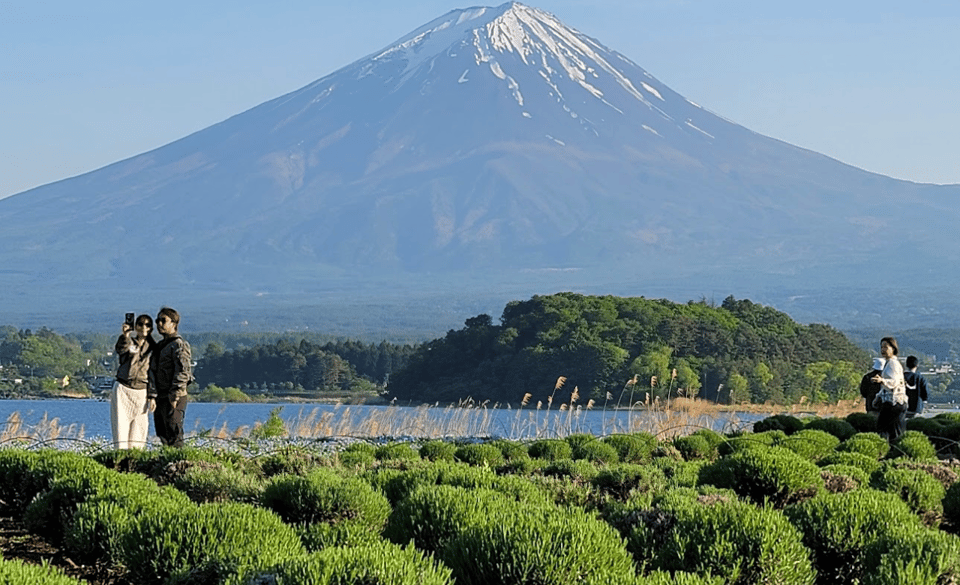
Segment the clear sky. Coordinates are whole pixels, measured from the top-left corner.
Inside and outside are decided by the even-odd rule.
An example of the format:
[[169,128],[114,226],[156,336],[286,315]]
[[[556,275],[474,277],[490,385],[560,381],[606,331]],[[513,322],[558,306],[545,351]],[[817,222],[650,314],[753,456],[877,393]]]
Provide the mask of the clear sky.
[[[163,3],[95,0],[0,0],[0,197],[89,171],[168,143],[303,86],[377,50],[452,9],[484,4],[434,0],[261,1],[169,0]],[[878,173],[919,182],[960,183],[960,1],[847,0],[784,2],[765,0],[529,0],[526,4],[551,12],[567,24],[622,53],[689,100],[753,130]]]

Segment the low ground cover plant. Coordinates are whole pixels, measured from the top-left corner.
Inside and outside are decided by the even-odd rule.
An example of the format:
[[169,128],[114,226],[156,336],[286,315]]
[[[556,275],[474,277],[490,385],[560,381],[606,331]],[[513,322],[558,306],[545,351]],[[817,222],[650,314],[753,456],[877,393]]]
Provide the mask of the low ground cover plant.
[[[943,439],[919,429],[947,433],[957,421],[945,419],[916,426],[891,445],[855,418],[816,421],[781,414],[757,425],[761,432],[699,430],[682,438],[628,432],[599,437],[583,434],[528,442],[466,438],[420,442],[415,439],[356,440],[322,452],[310,444],[237,443],[137,451],[104,451],[88,455],[67,451],[0,446],[0,512],[58,546],[75,561],[109,565],[130,581],[170,585],[292,583],[632,583],[746,584],[751,583],[946,583],[958,581],[960,505],[959,465],[944,458]],[[30,583],[75,583],[52,567],[38,568],[6,560],[0,574],[26,575]]]

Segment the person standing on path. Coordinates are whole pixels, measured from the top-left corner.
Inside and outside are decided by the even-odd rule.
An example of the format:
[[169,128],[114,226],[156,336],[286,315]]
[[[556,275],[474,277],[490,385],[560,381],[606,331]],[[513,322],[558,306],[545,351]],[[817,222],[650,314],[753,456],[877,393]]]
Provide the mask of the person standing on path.
[[151,360],[156,343],[152,336],[153,320],[149,315],[144,314],[137,317],[134,325],[127,321],[122,325],[122,331],[114,347],[120,363],[116,375],[116,381],[110,399],[111,425],[114,449],[144,448],[148,433],[148,413],[154,410],[155,406],[149,388],[149,371]]
[[880,352],[886,362],[881,374],[874,376],[873,381],[881,383],[881,389],[874,400],[874,405],[880,408],[877,421],[877,432],[889,441],[893,441],[905,432],[906,422],[907,394],[906,396],[903,368],[897,357],[899,349],[894,337],[885,337],[881,339]]
[[163,307],[159,312],[156,319],[157,330],[164,337],[155,348],[150,370],[151,378],[151,386],[156,395],[156,409],[154,413],[155,431],[164,446],[183,447],[184,422],[187,403],[187,387],[193,381],[191,348],[188,342],[181,337],[178,332],[180,316],[173,308]]
[[927,383],[924,377],[917,371],[918,367],[918,358],[912,355],[907,357],[906,364],[907,371],[904,372],[905,385],[908,402],[906,417],[911,418],[923,412],[924,403],[928,400]]

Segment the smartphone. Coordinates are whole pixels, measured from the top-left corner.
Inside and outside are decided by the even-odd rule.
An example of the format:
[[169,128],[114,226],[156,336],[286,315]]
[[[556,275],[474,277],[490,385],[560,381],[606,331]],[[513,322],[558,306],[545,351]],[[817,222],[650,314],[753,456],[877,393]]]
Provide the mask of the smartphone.
[[133,329],[135,325],[135,313],[129,312],[125,314],[125,324],[129,325]]

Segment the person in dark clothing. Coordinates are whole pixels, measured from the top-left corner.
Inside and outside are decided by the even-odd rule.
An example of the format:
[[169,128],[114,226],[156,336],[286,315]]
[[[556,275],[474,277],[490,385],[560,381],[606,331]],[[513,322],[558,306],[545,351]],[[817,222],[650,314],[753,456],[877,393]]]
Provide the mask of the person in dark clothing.
[[187,401],[187,387],[193,381],[191,348],[188,342],[179,336],[178,329],[180,315],[173,309],[164,306],[159,312],[155,321],[157,330],[163,337],[154,350],[150,370],[151,386],[156,396],[156,408],[154,412],[155,430],[163,445],[178,447],[183,447],[183,426]]
[[918,358],[912,355],[907,357],[906,364],[908,370],[904,373],[904,377],[908,402],[908,406],[906,414],[907,418],[911,418],[923,412],[924,403],[928,400],[927,383],[924,377],[917,371],[918,365]]
[[874,377],[881,374],[885,364],[885,359],[877,357],[873,361],[873,369],[862,377],[860,385],[860,392],[865,401],[866,412],[875,415],[879,413],[879,408],[873,404],[874,399],[881,389],[881,384],[872,380]]

